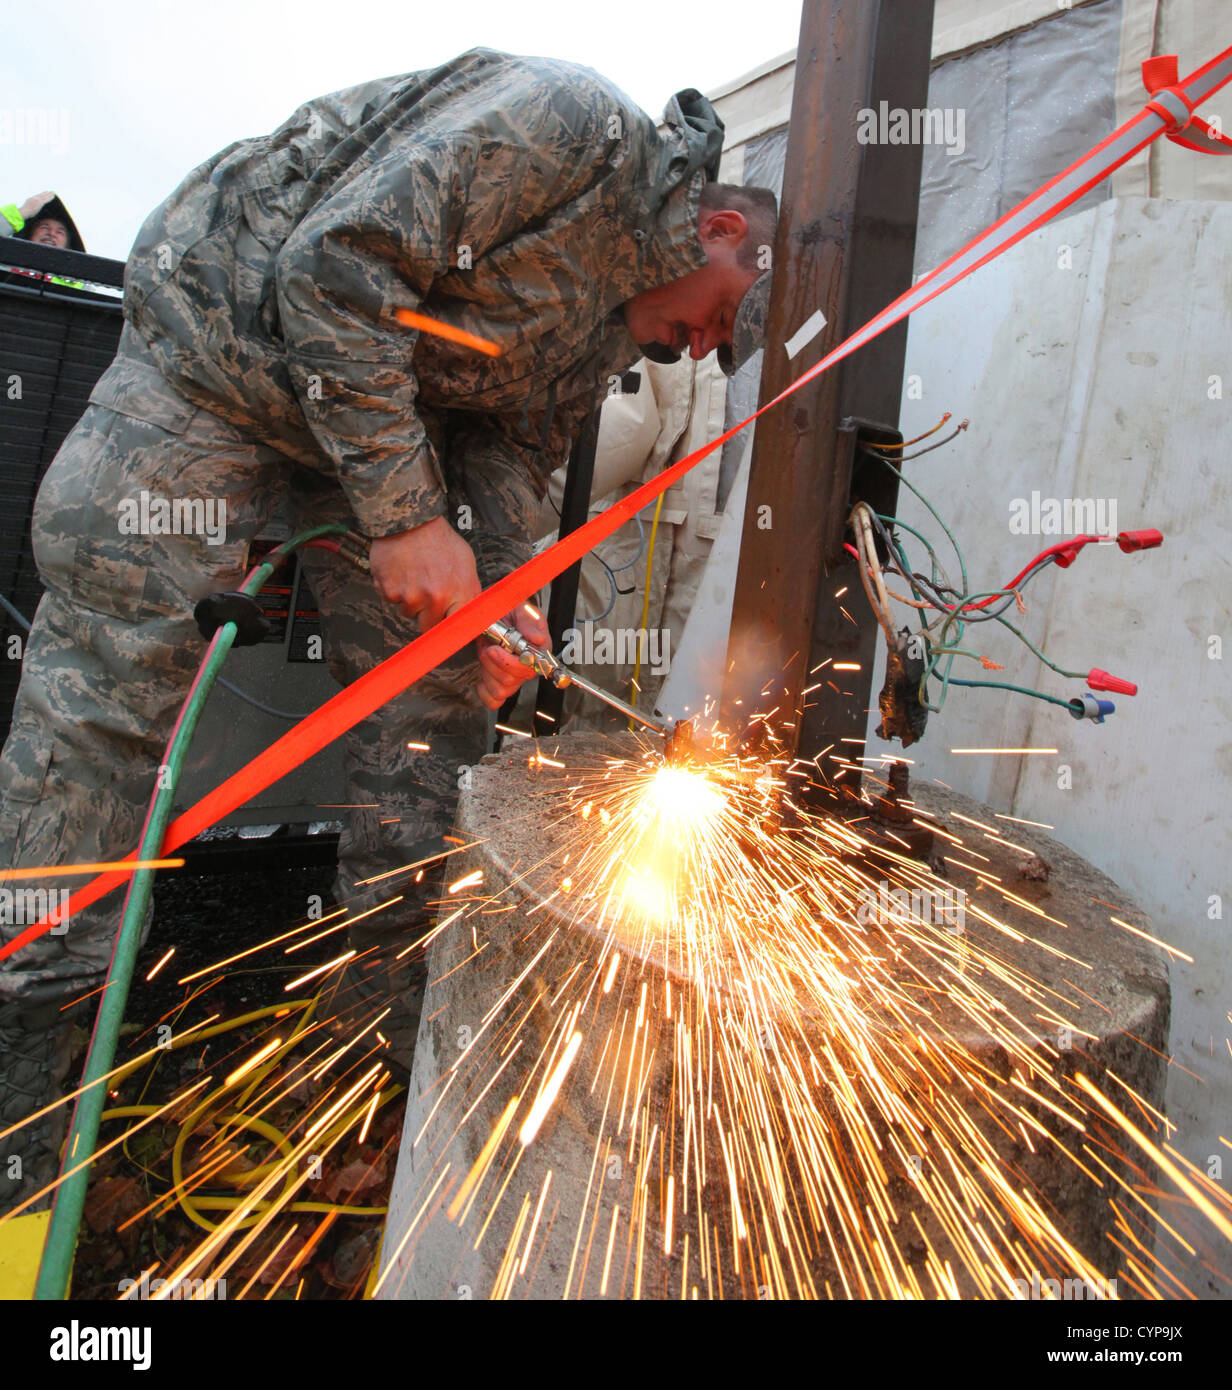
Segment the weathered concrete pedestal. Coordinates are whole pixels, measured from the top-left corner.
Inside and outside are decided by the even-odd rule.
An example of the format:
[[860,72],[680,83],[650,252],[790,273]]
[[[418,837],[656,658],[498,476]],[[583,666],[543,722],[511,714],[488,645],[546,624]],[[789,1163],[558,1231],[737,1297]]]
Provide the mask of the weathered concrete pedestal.
[[[752,1183],[748,1175],[775,1148],[801,1104],[798,1058],[833,1056],[837,1043],[807,1011],[769,1025],[792,1043],[765,1063],[778,1079],[756,1088],[751,1122],[723,1128],[734,1107],[712,1062],[716,1033],[741,1011],[711,997],[704,1008],[675,966],[627,951],[608,972],[611,945],[559,887],[568,873],[564,846],[579,830],[568,792],[614,757],[636,755],[635,739],[582,733],[540,743],[541,752],[564,766],[528,765],[526,745],[484,760],[461,799],[458,830],[474,840],[456,874],[482,869],[489,902],[444,930],[433,944],[407,1113],[383,1247],[379,1298],[888,1296],[902,1287],[870,1253],[866,1278],[853,1275],[842,1230],[862,1227],[870,1244],[892,1242],[927,1298],[943,1293],[925,1271],[930,1249],[946,1259],[953,1248],[921,1188],[931,1172],[946,1177],[927,1117],[957,1115],[1014,1193],[1023,1190],[1095,1271],[1116,1271],[1108,1196],[1123,1196],[1108,1170],[1130,1183],[1140,1180],[1117,1152],[1114,1132],[1086,1114],[1081,1131],[1055,1113],[1064,1086],[1042,1105],[1022,1090],[1022,1058],[939,999],[927,1030],[881,1018],[895,1055],[920,1055],[922,1128],[888,1122],[864,1094],[856,1066],[813,1093],[817,1117],[841,1165],[858,1152],[886,1174],[879,1196],[847,1200],[800,1168],[781,1163]],[[1048,836],[1018,824],[1006,838],[1048,862],[1045,885],[1020,877],[1024,854],[972,831],[969,821],[997,824],[981,805],[947,790],[915,786],[916,804],[979,847],[984,876],[1000,880],[1028,905],[1008,904],[967,870],[951,867],[949,881],[1027,941],[967,924],[972,943],[992,944],[1001,960],[1035,982],[1033,1005],[985,969],[978,976],[995,1014],[1000,1000],[1033,1028],[1043,1071],[1059,1080],[1081,1071],[1124,1109],[1128,1096],[1104,1075],[1108,1069],[1161,1111],[1170,1004],[1166,965],[1158,949],[1109,922],[1110,912],[1146,932],[1150,926],[1112,882]],[[518,1128],[572,1046],[564,1082],[532,1142],[518,1143]],[[976,1083],[931,1087],[957,1050],[970,1060]],[[958,1261],[951,1293],[965,1297],[1012,1296],[968,1277]],[[1102,1189],[1046,1137],[1052,1135],[1104,1181]],[[1058,1262],[1041,1262],[1040,1279],[1066,1274]],[[697,1078],[685,1096],[681,1076]]]

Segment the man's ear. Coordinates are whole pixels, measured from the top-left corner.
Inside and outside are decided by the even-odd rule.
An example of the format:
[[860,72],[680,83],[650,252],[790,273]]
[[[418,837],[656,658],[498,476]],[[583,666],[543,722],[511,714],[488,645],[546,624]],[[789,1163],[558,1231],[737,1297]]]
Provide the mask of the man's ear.
[[699,221],[699,233],[703,242],[714,240],[728,240],[735,244],[739,243],[746,234],[748,227],[746,218],[739,212],[733,209],[717,209],[703,214]]

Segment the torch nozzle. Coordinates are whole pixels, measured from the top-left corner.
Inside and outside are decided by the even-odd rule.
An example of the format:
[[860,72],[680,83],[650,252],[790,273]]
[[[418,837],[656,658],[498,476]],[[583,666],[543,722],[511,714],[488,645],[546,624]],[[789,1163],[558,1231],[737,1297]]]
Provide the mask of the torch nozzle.
[[680,764],[688,761],[693,751],[693,720],[679,720],[665,737],[665,761],[669,764]]

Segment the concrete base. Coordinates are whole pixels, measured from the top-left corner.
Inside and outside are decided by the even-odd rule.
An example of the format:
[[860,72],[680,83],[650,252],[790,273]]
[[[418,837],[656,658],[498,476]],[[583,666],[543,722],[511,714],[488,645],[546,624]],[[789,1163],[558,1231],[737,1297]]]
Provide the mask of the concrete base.
[[[581,805],[618,757],[638,757],[638,739],[585,734],[539,745],[559,766],[527,764],[526,748],[485,759],[462,797],[458,828],[476,840],[456,874],[482,869],[489,901],[443,930],[433,945],[404,1133],[384,1243],[380,1298],[916,1296],[1014,1297],[1010,1278],[982,1256],[971,1223],[1020,1256],[1008,1274],[1061,1278],[1117,1271],[1109,1196],[1134,1211],[1134,1234],[1150,1249],[1152,1232],[1115,1180],[1138,1181],[1110,1129],[1076,1104],[1066,1078],[1079,1071],[1146,1124],[1109,1069],[1151,1106],[1161,1109],[1170,995],[1162,952],[1109,921],[1111,913],[1148,933],[1151,927],[1109,880],[1039,830],[997,821],[980,804],[938,787],[914,787],[915,803],[970,848],[948,850],[950,884],[968,893],[963,934],[924,952],[873,930],[869,947],[908,998],[925,998],[927,1015],[897,1018],[870,987],[866,1013],[847,1030],[801,993],[799,1007],[756,1012],[740,971],[699,984],[652,944],[622,940],[561,885],[578,859]],[[1035,1246],[993,1206],[960,1214],[936,1194],[963,1190],[947,1161],[945,1136],[964,1135],[966,1183],[1031,1203],[1057,1234]],[[573,1063],[535,1138],[523,1147],[517,1133],[575,1037]],[[933,987],[961,976],[959,991],[983,1002],[988,1028]],[[838,956],[823,943],[839,991],[854,977],[849,938],[838,937]],[[869,1090],[861,1056],[878,1055],[892,1101]],[[1029,850],[1048,864],[1046,882],[1020,875]],[[1024,904],[1008,903],[964,863],[1002,881]],[[988,838],[972,821],[1003,830],[1016,849]],[[1033,981],[1028,998],[1006,980],[1016,973]],[[1020,1023],[1010,1030],[990,1021],[1004,1010]],[[985,910],[1022,941],[980,920]],[[1001,964],[976,964],[985,949]]]

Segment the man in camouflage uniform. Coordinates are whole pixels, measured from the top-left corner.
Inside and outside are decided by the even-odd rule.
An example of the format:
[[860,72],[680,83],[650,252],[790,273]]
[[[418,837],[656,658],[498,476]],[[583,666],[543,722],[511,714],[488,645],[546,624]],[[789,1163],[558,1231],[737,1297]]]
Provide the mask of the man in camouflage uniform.
[[[476,49],[438,69],[370,83],[305,104],[271,136],[239,142],[197,168],[141,228],[127,267],[121,349],[44,479],[32,531],[45,593],[28,643],[13,727],[0,764],[0,867],[116,859],[134,848],[169,731],[204,648],[190,614],[202,595],[240,586],[247,547],[277,507],[290,503],[293,528],[339,520],[371,539],[371,579],[324,551],[304,552],[333,674],[349,683],[524,560],[543,487],[605,383],[647,350],[667,359],[729,345],[739,305],[758,272],[749,252],[774,237],[715,194],[722,126],[704,97],[684,91],[668,107],[664,134],[616,88],[587,68]],[[456,800],[457,769],[486,752],[487,716],[528,674],[506,652],[469,647],[350,734],[347,745],[348,801],[380,804],[352,812],[340,845],[337,895],[358,911],[391,895],[387,884],[367,900],[357,882],[440,851]],[[0,969],[0,1130],[58,1094],[67,1067],[61,1004],[98,984],[118,922],[113,898],[5,961]],[[123,535],[116,521],[120,504],[146,490],[154,497],[225,501],[225,543],[200,535]],[[359,951],[412,941],[436,885],[428,875],[418,889],[395,879],[405,901],[351,934]],[[34,1170],[52,1168],[63,1127],[43,1123],[0,1140],[0,1158],[26,1146],[26,1180],[0,1192],[0,1212],[31,1193]],[[496,358],[402,326],[396,310],[419,311],[498,344]],[[542,642],[543,624],[520,613],[519,627]]]

